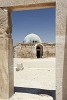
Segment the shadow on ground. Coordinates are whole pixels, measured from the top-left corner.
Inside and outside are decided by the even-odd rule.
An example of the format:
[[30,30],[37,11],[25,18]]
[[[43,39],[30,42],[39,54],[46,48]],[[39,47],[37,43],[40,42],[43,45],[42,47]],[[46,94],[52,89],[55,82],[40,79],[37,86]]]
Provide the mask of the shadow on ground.
[[35,88],[22,87],[14,87],[14,92],[29,93],[32,94],[42,95],[46,94],[52,96],[54,100],[56,100],[56,90],[48,90]]

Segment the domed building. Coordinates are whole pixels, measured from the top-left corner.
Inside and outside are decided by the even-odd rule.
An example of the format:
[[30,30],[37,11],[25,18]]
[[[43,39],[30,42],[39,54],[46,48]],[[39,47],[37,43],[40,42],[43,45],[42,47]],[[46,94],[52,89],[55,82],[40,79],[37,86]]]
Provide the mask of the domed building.
[[22,43],[18,43],[15,47],[14,45],[14,57],[16,58],[20,57],[18,58],[42,58],[50,56],[55,56],[55,44],[49,44],[51,43],[47,44],[49,43],[42,43],[42,41],[39,36],[33,33],[29,34],[25,37],[23,42]]
[[33,33],[32,33],[28,35],[24,38],[24,43],[42,43],[42,42],[39,36]]

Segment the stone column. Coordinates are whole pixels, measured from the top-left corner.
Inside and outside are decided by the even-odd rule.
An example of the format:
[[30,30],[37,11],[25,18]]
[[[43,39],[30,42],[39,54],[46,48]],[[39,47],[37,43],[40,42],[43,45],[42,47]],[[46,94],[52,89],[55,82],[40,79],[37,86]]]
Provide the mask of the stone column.
[[0,7],[0,100],[4,99],[5,100],[6,100],[13,95],[14,91],[14,77],[13,74],[14,76],[13,71],[13,46],[11,32],[11,15],[10,11],[5,10],[7,9],[1,9]]
[[56,96],[56,100],[67,100],[67,28],[66,30],[67,26],[67,19],[66,21],[67,13],[67,2],[64,1],[66,0],[57,0],[56,3],[56,17],[57,15],[56,20],[56,84],[57,86],[56,91],[57,89]]

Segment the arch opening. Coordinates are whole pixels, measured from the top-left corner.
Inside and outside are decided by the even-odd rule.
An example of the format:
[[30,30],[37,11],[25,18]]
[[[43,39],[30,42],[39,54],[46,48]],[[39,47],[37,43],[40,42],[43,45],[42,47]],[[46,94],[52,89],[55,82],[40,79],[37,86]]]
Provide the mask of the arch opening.
[[41,45],[37,45],[36,50],[36,57],[38,58],[42,58],[43,54],[43,46]]

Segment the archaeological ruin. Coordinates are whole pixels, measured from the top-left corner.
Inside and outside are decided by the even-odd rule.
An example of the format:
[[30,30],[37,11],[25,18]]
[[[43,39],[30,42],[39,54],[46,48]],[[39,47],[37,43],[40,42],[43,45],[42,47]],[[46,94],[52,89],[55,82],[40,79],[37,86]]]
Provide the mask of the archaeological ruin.
[[51,57],[55,57],[55,43],[50,44],[52,43],[42,43],[42,42],[40,38],[40,37],[35,34],[31,33],[32,34],[27,35],[22,43],[17,43],[14,47],[14,58],[42,58]]
[[12,27],[11,14],[12,11],[24,10],[35,9],[47,8],[56,7],[56,100],[67,100],[67,1],[65,0],[35,0],[37,1],[33,0],[0,0],[0,100],[6,100],[11,97],[14,93],[14,74],[13,76],[14,71],[13,66],[13,46],[12,33],[11,35],[12,31]]

